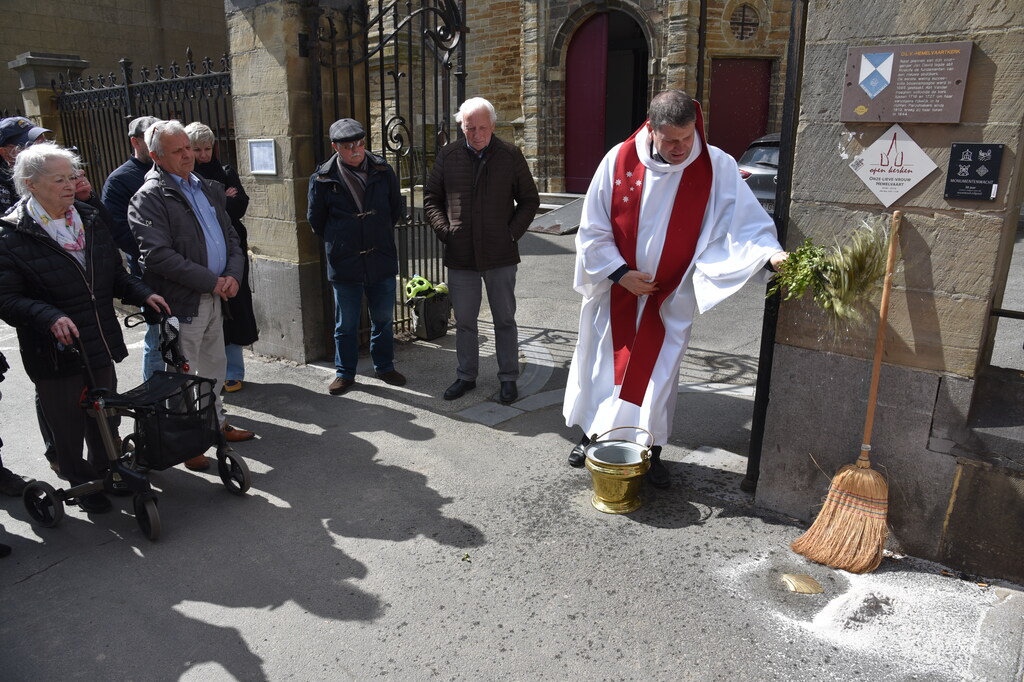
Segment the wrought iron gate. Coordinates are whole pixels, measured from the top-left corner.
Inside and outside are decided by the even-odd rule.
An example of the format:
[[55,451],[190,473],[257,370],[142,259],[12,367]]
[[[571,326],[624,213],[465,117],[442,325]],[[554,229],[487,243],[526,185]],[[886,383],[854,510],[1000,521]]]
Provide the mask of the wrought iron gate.
[[186,50],[186,62],[181,67],[174,61],[167,67],[141,68],[136,82],[130,60],[122,58],[120,83],[116,74],[83,77],[67,81],[62,77],[53,84],[65,145],[77,147],[87,166],[87,175],[97,191],[110,173],[127,159],[131,152],[127,137],[127,122],[139,116],[149,115],[164,119],[177,119],[186,124],[197,120],[212,128],[217,141],[218,155],[223,163],[236,164],[236,158],[231,97],[231,77],[227,54],[220,59],[221,71],[213,71],[214,62],[208,57],[195,64],[191,50]]
[[396,329],[409,330],[411,316],[403,304],[405,280],[418,274],[436,283],[445,279],[441,247],[426,222],[422,211],[424,186],[437,151],[452,139],[452,114],[465,97],[465,1],[445,0],[373,0],[332,16],[319,8],[313,11],[310,47],[311,52],[313,133],[318,164],[329,156],[325,133],[332,121],[348,116],[362,122],[367,130],[367,146],[374,152],[385,157],[397,173],[403,193],[406,219],[398,224],[398,243],[400,276],[395,321]]

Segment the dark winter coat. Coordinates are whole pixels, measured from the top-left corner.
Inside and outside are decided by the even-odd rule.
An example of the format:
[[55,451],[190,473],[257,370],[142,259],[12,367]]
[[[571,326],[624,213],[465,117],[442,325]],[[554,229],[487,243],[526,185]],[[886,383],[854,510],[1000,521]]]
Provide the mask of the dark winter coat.
[[142,305],[154,291],[125,270],[108,228],[99,218],[96,209],[81,202],[75,204],[83,222],[86,241],[86,264],[84,268],[29,216],[22,200],[0,223],[0,318],[17,329],[21,353],[26,371],[33,380],[71,376],[82,372],[81,358],[61,349],[50,329],[59,318],[67,316],[75,323],[91,367],[100,368],[122,360],[128,355],[113,304],[114,296],[137,307]]
[[111,214],[111,232],[118,247],[137,261],[139,254],[138,246],[130,229],[127,218],[129,203],[133,195],[144,184],[146,175],[153,166],[151,161],[141,161],[133,156],[111,173],[103,185],[101,199],[103,204]]
[[244,258],[237,235],[225,208],[226,195],[222,184],[201,178],[204,193],[216,211],[226,245],[227,263],[223,273],[213,273],[207,266],[207,246],[201,223],[173,178],[157,165],[147,173],[145,184],[134,195],[129,206],[128,220],[139,246],[144,273],[143,280],[164,297],[174,315],[187,318],[197,314],[201,294],[213,293],[219,276],[230,276],[240,283],[244,278]]
[[12,175],[12,169],[5,159],[0,158],[0,217],[8,212],[18,201],[18,197]]
[[438,154],[424,192],[424,210],[428,221],[437,236],[445,245],[444,264],[449,268],[481,271],[513,265],[520,262],[517,242],[527,230],[535,215],[540,203],[537,189],[524,157],[517,147],[493,136],[480,161],[463,138],[444,147]]
[[315,233],[324,241],[328,264],[329,281],[360,282],[377,282],[398,274],[397,249],[395,243],[394,227],[402,215],[402,199],[396,174],[384,159],[366,151],[367,180],[361,212],[341,174],[336,153],[319,167],[309,181],[307,219]]
[[249,203],[249,198],[243,187],[236,171],[229,165],[221,165],[214,155],[209,162],[202,164],[196,163],[194,172],[204,178],[222,183],[226,189],[234,187],[238,190],[235,196],[226,196],[226,210],[237,233],[244,258],[244,271],[237,294],[226,303],[224,325],[225,344],[250,345],[258,340],[259,334],[252,305],[252,292],[249,280],[249,266],[247,231],[242,221]]

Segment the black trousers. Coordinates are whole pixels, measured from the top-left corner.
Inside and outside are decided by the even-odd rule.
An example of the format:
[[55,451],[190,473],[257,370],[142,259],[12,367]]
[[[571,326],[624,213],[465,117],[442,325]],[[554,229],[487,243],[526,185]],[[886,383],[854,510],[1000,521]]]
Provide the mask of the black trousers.
[[[79,400],[86,385],[85,376],[80,375],[64,378],[35,380],[35,385],[44,421],[50,427],[61,477],[76,485],[97,479],[108,466],[108,458],[96,419],[81,408]],[[116,374],[114,365],[93,369],[97,385],[116,391]],[[88,448],[88,460],[83,458],[83,439]]]

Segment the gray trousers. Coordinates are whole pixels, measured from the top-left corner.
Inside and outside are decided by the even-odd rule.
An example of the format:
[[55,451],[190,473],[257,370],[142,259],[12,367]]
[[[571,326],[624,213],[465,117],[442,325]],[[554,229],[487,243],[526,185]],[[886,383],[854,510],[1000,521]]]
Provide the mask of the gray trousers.
[[219,296],[208,294],[201,294],[198,312],[189,324],[181,320],[179,341],[180,349],[190,366],[191,373],[203,377],[216,380],[213,388],[216,412],[221,425],[226,422],[220,399],[220,392],[226,371],[226,360],[223,327],[222,301]]
[[518,350],[518,333],[515,317],[516,308],[515,289],[517,265],[481,271],[448,269],[448,283],[456,321],[457,378],[468,381],[476,381],[479,368],[478,319],[482,298],[482,286],[486,286],[487,297],[493,321],[499,381],[515,381],[519,373]]

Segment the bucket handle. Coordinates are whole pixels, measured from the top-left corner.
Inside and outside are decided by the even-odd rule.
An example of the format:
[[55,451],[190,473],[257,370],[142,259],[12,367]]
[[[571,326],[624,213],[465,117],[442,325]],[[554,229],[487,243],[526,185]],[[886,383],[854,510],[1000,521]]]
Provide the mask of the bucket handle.
[[654,444],[654,438],[651,432],[639,426],[621,426],[610,429],[599,436],[595,435],[590,440],[591,443],[595,443],[609,434],[616,430],[629,429],[638,430],[646,433],[650,439],[650,443],[645,448],[642,454],[642,458],[645,460],[649,459],[650,455],[650,450]]

